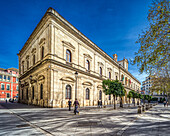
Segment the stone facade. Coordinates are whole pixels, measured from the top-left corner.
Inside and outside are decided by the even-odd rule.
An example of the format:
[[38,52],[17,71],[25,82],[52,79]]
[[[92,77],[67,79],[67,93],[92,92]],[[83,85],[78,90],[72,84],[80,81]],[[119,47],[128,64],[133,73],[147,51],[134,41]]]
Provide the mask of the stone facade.
[[[25,103],[37,105],[47,107],[68,107],[68,98],[71,98],[72,102],[76,96],[80,103],[80,106],[90,106],[97,105],[97,102],[100,98],[105,105],[113,103],[113,96],[109,97],[102,92],[102,80],[110,78],[110,79],[115,80],[116,79],[121,80],[124,76],[126,80],[122,81],[125,87],[126,91],[133,90],[139,91],[140,87],[140,83],[133,75],[128,72],[128,61],[125,59],[119,63],[117,61],[117,57],[113,59],[80,32],[53,9],[49,8],[31,35],[18,55],[19,59],[20,85],[19,100],[21,103]],[[125,96],[124,101],[126,104],[127,100]],[[75,72],[77,72],[79,76],[75,76]],[[126,62],[126,68],[123,67]]]

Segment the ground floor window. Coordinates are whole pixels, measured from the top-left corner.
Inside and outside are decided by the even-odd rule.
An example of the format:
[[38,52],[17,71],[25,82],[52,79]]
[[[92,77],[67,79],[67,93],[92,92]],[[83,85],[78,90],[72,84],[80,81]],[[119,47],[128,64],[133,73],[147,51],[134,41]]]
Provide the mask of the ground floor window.
[[32,99],[34,99],[34,85],[32,88]]
[[99,94],[99,100],[102,100],[102,91],[100,89]]
[[27,87],[26,94],[26,98],[28,101],[28,89]]
[[7,98],[10,98],[10,94],[8,92],[6,95]]
[[43,84],[41,84],[40,89],[40,99],[43,99]]
[[109,95],[109,100],[111,100],[111,95]]
[[90,91],[88,87],[86,90],[86,99],[89,100],[90,98]]
[[66,99],[71,99],[71,87],[72,86],[68,85],[66,87]]

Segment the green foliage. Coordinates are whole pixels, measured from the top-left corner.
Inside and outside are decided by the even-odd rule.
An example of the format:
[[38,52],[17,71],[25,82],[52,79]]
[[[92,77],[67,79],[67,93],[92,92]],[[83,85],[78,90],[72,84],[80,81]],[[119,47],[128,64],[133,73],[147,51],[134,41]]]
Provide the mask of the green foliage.
[[152,97],[152,101],[158,101],[158,98],[154,97],[153,99]]
[[141,73],[145,71],[145,72],[149,72],[153,70],[154,69],[159,69],[159,68],[167,66],[170,59],[169,47],[168,42],[170,38],[169,33],[170,33],[169,20],[168,22],[170,12],[169,9],[169,1],[167,0],[153,0],[153,2],[149,10],[148,19],[148,20],[150,23],[150,25],[148,29],[140,35],[136,43],[140,44],[140,49],[135,54],[135,58],[132,62],[132,64],[137,64],[137,65],[139,68],[139,72]]

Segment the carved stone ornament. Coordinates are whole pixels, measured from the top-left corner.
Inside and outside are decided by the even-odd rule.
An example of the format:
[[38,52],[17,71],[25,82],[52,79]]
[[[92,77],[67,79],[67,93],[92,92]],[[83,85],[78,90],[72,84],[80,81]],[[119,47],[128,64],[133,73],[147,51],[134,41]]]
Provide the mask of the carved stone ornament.
[[92,86],[92,83],[90,82],[83,82],[82,85],[88,86]]
[[40,43],[39,41],[39,45],[45,44],[45,40],[47,40],[45,38],[41,38]]
[[101,62],[98,62],[98,65],[103,66],[105,65]]
[[33,48],[31,52],[32,53],[36,53],[36,48]]
[[68,82],[75,82],[75,79],[71,77],[64,77],[60,79],[60,80]]
[[62,41],[63,45],[64,45],[74,50],[75,50],[75,48],[71,43],[66,41]]
[[86,58],[91,59],[93,58],[88,54],[83,54]]
[[40,75],[38,78],[38,81],[44,80],[45,78],[45,76],[44,75]]

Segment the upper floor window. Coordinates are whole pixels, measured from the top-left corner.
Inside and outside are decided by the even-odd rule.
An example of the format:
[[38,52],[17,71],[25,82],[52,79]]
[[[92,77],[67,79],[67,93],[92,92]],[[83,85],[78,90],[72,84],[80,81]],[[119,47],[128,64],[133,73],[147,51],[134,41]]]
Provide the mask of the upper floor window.
[[72,86],[68,85],[66,87],[66,99],[71,99],[71,87]]
[[29,68],[29,58],[27,61],[27,71]]
[[2,75],[0,75],[0,81],[2,79]]
[[35,65],[35,53],[33,56],[33,65]]
[[100,69],[100,75],[102,75],[102,68],[100,66],[99,71]]
[[41,59],[45,58],[44,57],[44,46],[42,46],[41,51]]
[[100,89],[99,94],[99,100],[102,100],[102,91]]
[[10,81],[10,76],[8,76],[8,80]]
[[1,84],[1,90],[4,90],[5,89],[5,85],[3,84]]
[[17,92],[19,89],[18,88],[18,84],[16,87]]
[[7,85],[6,88],[7,86],[6,90],[10,90],[10,85],[8,83]]
[[109,79],[111,79],[111,72],[109,72]]
[[4,80],[6,80],[6,75],[4,75]]
[[86,60],[86,68],[89,72],[90,68],[90,64],[89,60]]
[[90,97],[90,91],[87,87],[86,92],[86,99],[88,99],[89,101]]
[[28,91],[28,87],[26,90],[26,98],[28,101],[28,96],[29,92]]
[[22,64],[22,73],[24,73],[24,64]]
[[66,60],[67,62],[71,62],[71,51],[67,49],[66,52]]
[[118,77],[116,75],[116,80],[118,80]]

